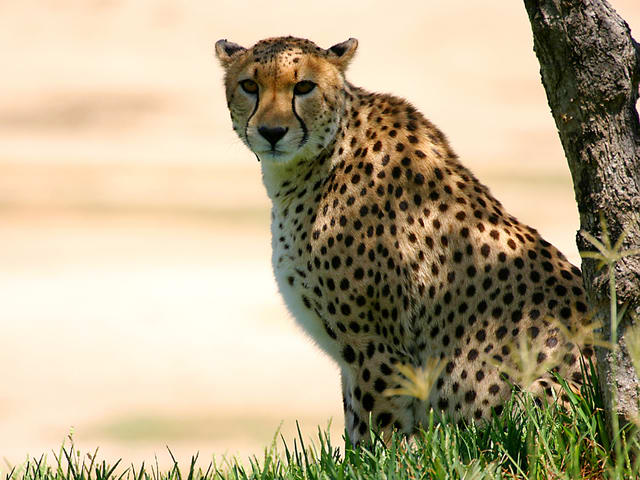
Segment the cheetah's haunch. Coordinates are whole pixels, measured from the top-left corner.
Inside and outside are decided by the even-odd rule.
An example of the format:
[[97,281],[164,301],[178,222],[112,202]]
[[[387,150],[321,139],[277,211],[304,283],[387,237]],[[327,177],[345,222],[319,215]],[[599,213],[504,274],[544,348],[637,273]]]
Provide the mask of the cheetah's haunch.
[[[248,50],[225,40],[216,43],[216,52],[225,70],[226,94],[234,130],[262,163],[263,180],[272,203],[273,268],[284,300],[299,324],[341,368],[346,427],[353,442],[360,441],[368,430],[369,415],[380,429],[396,428],[410,434],[426,417],[428,404],[410,396],[383,396],[386,389],[394,388],[397,365],[424,366],[431,357],[447,362],[427,401],[430,406],[458,418],[488,418],[492,408],[499,412],[511,389],[495,365],[507,361],[522,337],[531,342],[541,365],[561,351],[559,370],[567,379],[580,380],[579,357],[593,355],[591,346],[569,344],[559,330],[579,328],[586,309],[580,271],[532,229],[504,211],[502,206],[457,158],[441,132],[406,101],[392,96],[367,92],[346,82],[344,72],[358,45],[354,38],[325,50],[307,40],[288,37],[263,40]],[[555,380],[547,373],[535,383],[535,392],[551,395]]]

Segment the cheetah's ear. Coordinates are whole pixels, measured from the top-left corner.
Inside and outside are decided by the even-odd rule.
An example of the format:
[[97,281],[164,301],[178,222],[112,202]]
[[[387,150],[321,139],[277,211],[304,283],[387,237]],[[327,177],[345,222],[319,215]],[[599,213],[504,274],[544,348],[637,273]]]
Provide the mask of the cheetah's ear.
[[354,38],[351,38],[341,43],[339,43],[327,49],[328,59],[337,66],[340,70],[344,72],[355,53],[359,42]]
[[236,54],[246,51],[245,48],[235,43],[227,41],[226,39],[222,39],[217,41],[215,45],[215,49],[216,55],[223,66],[223,67],[227,67],[235,58]]

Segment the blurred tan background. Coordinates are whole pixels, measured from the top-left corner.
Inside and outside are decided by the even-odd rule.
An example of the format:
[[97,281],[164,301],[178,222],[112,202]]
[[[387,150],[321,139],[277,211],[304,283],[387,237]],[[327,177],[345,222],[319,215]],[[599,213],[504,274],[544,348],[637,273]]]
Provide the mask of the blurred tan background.
[[[446,133],[460,156],[510,210],[579,262],[574,242],[578,222],[569,175],[541,85],[527,17],[522,2],[453,0],[400,2],[268,2],[136,0],[27,0],[0,2],[0,457],[11,465],[57,448],[69,432],[83,451],[99,448],[109,460],[169,462],[166,444],[182,462],[198,450],[204,463],[214,454],[260,454],[282,421],[284,437],[291,439],[297,418],[306,437],[333,418],[332,433],[338,445],[343,426],[337,369],[296,328],[278,296],[271,272],[268,203],[255,159],[232,133],[223,95],[222,73],[212,53],[216,39],[225,38],[249,46],[263,37],[286,34],[308,37],[325,48],[353,36],[360,40],[360,49],[348,75],[354,84],[407,97]],[[613,0],[613,4],[633,28],[640,29],[640,3],[636,0]]]

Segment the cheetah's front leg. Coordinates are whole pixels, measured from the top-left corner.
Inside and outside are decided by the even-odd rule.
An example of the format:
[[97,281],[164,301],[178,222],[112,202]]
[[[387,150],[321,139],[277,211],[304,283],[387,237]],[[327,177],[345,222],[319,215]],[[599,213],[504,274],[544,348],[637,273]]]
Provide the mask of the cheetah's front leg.
[[376,369],[370,361],[357,368],[343,368],[341,372],[345,428],[350,440],[353,445],[369,443],[369,420],[373,421],[374,431],[380,432],[385,440],[390,439],[392,429],[408,434],[413,433],[414,425],[413,400],[408,397],[387,397],[383,395],[388,386],[388,379],[380,371],[381,364],[383,369],[388,368],[383,361]]

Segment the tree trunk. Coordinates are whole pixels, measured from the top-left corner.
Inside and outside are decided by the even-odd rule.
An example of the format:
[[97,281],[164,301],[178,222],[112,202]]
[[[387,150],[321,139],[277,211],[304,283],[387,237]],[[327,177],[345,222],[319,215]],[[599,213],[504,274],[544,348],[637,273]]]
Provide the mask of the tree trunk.
[[[636,106],[640,73],[640,47],[631,37],[629,27],[605,0],[524,0],[533,31],[535,51],[540,62],[542,80],[571,172],[580,216],[581,229],[576,236],[580,252],[596,250],[580,232],[585,231],[603,241],[600,216],[604,216],[609,237],[614,243],[625,230],[627,234],[622,250],[640,247],[640,128]],[[627,315],[619,322],[617,330],[618,349],[598,349],[597,358],[600,381],[609,415],[617,408],[618,415],[626,421],[638,416],[639,384],[626,345],[626,333],[633,322],[640,322],[640,256],[629,256],[615,264],[615,279],[618,307],[628,304]],[[598,269],[596,260],[585,258],[582,263],[583,279],[590,306],[598,319],[603,319],[605,339],[611,339],[611,321],[608,309],[610,300],[607,268]],[[612,405],[610,392],[615,392],[618,406]]]

